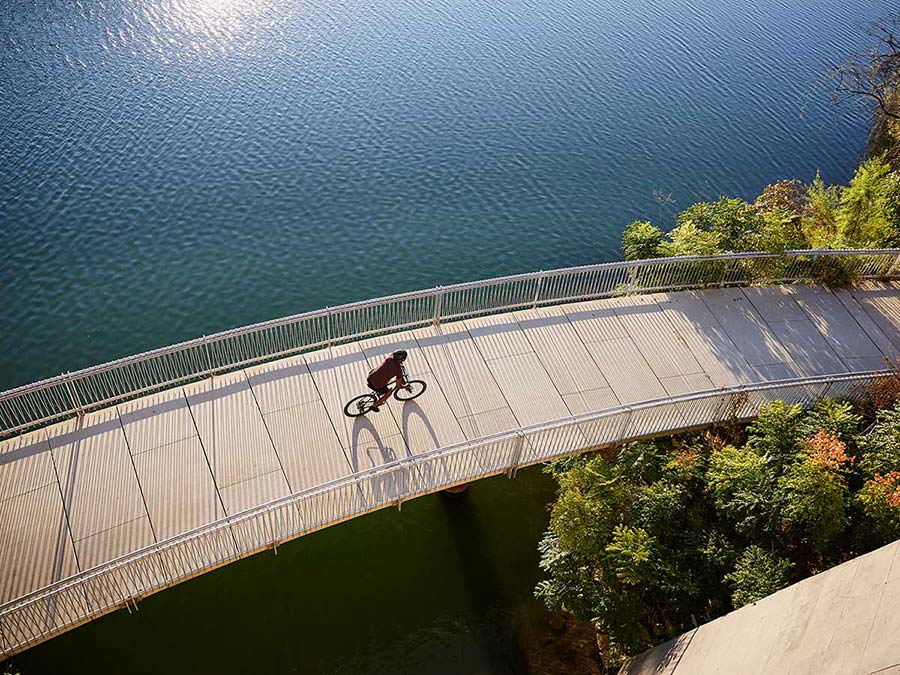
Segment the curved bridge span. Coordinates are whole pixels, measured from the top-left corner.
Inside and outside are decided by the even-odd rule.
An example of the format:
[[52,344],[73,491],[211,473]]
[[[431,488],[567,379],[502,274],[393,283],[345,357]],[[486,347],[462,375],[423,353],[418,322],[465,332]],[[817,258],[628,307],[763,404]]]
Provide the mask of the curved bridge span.
[[[855,398],[900,349],[900,286],[894,280],[900,251],[810,252],[806,251],[618,263],[532,274],[423,291],[290,317],[150,352],[0,394],[0,522],[0,647],[4,657],[175,583],[302,534],[421,495],[574,452],[713,424],[732,417],[751,419],[765,401],[781,398],[807,404],[824,395]],[[352,420],[342,415],[343,402],[363,390],[367,371],[397,347],[409,350],[409,372],[430,384],[425,397],[402,404],[393,400],[379,415]],[[836,270],[856,276],[857,284],[836,291],[807,283]]]

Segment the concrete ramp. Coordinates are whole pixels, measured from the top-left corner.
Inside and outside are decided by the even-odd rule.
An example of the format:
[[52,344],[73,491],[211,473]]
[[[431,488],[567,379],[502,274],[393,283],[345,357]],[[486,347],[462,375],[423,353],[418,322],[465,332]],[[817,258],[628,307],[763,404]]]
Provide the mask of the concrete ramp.
[[622,675],[900,675],[900,540],[786,588],[753,604],[744,607],[637,656],[619,671]]

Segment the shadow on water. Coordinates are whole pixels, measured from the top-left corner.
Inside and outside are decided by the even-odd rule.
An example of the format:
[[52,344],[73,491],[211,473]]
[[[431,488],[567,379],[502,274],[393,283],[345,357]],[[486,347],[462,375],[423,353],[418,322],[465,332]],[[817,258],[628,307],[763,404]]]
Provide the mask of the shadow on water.
[[440,503],[447,516],[447,531],[457,551],[459,570],[465,587],[468,591],[471,609],[481,620],[482,645],[493,674],[520,674],[530,672],[528,661],[508,608],[515,604],[518,598],[512,596],[490,553],[491,543],[474,507],[469,498],[469,491],[457,494],[441,493]]

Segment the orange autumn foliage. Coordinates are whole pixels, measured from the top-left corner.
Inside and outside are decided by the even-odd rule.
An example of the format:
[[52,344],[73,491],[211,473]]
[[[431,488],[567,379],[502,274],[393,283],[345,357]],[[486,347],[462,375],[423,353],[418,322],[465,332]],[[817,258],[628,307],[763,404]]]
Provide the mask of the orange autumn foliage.
[[900,471],[896,471],[883,475],[877,473],[872,482],[877,485],[879,490],[883,495],[888,505],[896,508],[900,508]]
[[853,462],[854,458],[846,454],[846,443],[821,428],[814,437],[805,441],[812,451],[811,462],[818,467],[834,471],[840,471]]

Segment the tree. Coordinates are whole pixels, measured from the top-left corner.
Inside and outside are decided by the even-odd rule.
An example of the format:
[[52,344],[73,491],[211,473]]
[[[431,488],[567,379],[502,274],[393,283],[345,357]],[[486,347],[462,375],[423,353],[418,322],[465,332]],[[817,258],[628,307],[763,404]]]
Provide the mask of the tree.
[[900,138],[900,62],[900,15],[874,24],[868,32],[875,45],[870,51],[853,55],[841,64],[832,67],[834,86],[832,99],[835,104],[854,99],[863,99],[874,118],[869,146],[876,150],[884,148],[891,150],[891,160],[900,159],[900,150],[897,146]]
[[877,473],[874,478],[866,482],[857,496],[857,500],[868,521],[867,527],[878,539],[874,542],[875,546],[893,541],[900,537],[900,470],[883,475]]
[[707,475],[707,488],[716,509],[738,532],[746,536],[760,535],[771,530],[773,523],[778,517],[779,506],[773,498],[775,491],[775,475],[763,456],[749,450],[726,446],[711,453]]
[[838,238],[837,218],[840,210],[841,186],[826,186],[818,170],[816,176],[805,192],[801,220],[801,228],[804,236],[812,248],[845,248],[844,243]]
[[697,202],[678,214],[676,230],[692,224],[698,231],[719,234],[719,242],[732,251],[746,250],[759,228],[760,218],[747,203],[739,199],[721,197],[713,202]]
[[783,505],[782,516],[783,530],[801,550],[805,548],[822,560],[828,557],[830,546],[848,525],[845,505],[848,495],[845,483],[837,474],[810,458],[791,466],[779,482],[778,489],[779,499]]
[[623,243],[622,248],[626,260],[634,260],[660,257],[659,249],[664,237],[663,232],[648,221],[633,221],[626,228],[623,234]]
[[786,250],[807,248],[808,244],[803,234],[802,225],[803,191],[801,182],[795,179],[782,181],[766,186],[751,206],[751,211],[759,217],[756,234],[749,237],[752,249],[776,252],[781,252]]
[[876,422],[867,434],[858,440],[860,455],[859,465],[866,477],[872,478],[877,474],[885,475],[900,470],[900,403],[896,403],[892,409],[879,411],[876,418]]
[[890,247],[900,243],[900,174],[892,172],[889,164],[880,157],[875,157],[860,165],[850,183],[849,187],[844,190],[841,197],[841,208],[837,221],[839,238],[854,247]]
[[804,413],[799,404],[788,404],[782,401],[775,401],[762,407],[756,421],[749,426],[747,447],[779,467],[792,459],[799,449],[799,444],[803,437],[802,420]]
[[788,573],[792,566],[790,562],[764,550],[756,545],[752,545],[743,552],[738,559],[733,572],[725,577],[733,586],[732,602],[735,609],[763,598],[787,586],[789,582]]
[[668,257],[696,255],[714,255],[722,252],[722,237],[720,233],[701,230],[694,222],[686,222],[679,225],[668,234],[669,241],[665,241],[660,245],[659,250],[662,255]]
[[862,420],[861,416],[853,412],[853,405],[847,402],[830,399],[824,399],[816,403],[813,409],[806,413],[799,424],[799,433],[808,440],[822,429],[846,443],[852,441],[857,433]]

